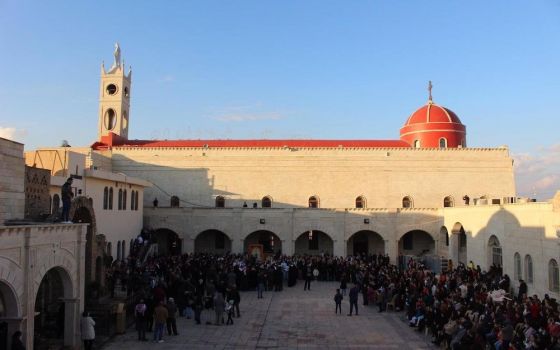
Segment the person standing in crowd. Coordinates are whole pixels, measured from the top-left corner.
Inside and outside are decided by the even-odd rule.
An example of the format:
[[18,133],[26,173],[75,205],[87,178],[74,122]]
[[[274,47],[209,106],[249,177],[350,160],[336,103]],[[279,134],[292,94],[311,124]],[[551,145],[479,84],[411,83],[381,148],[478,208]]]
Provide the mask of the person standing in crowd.
[[134,311],[136,329],[138,333],[138,340],[141,341],[146,341],[146,315],[147,307],[142,298],[135,307],[135,313]]
[[345,273],[343,273],[340,280],[340,288],[342,296],[344,296],[346,295],[347,283],[347,278]]
[[265,288],[265,276],[263,271],[259,271],[257,278],[257,293],[258,293],[257,297],[258,299],[262,299],[263,297],[263,292]]
[[168,312],[168,316],[166,321],[167,325],[167,331],[169,336],[173,335],[176,336],[178,335],[177,328],[176,319],[178,311],[177,305],[175,303],[174,298],[169,298],[166,307]]
[[358,304],[359,288],[357,284],[356,284],[350,289],[349,293],[350,313],[349,312],[348,316],[352,316],[353,309],[355,308],[355,314],[358,315]]
[[521,302],[526,295],[528,291],[528,287],[524,280],[520,279],[519,282],[518,301],[520,301]]
[[15,331],[12,336],[11,350],[25,350],[25,347],[22,340],[22,332],[18,330],[19,331]]
[[72,223],[69,219],[69,215],[71,203],[72,199],[74,195],[72,190],[72,186],[73,180],[70,176],[63,185],[61,189],[61,197],[63,205],[62,218],[62,222],[65,223]]
[[233,301],[234,312],[234,316],[236,313],[238,319],[240,316],[240,311],[239,307],[240,301],[240,294],[238,290],[237,291],[237,287],[235,284],[230,287],[227,288],[226,293],[226,301]]
[[214,299],[215,321],[215,325],[219,325],[224,323],[224,319],[225,303],[222,293],[216,291],[214,295]]
[[234,302],[233,300],[229,300],[228,304],[227,302],[226,310],[228,318],[227,317],[226,325],[233,325],[234,306]]
[[80,321],[81,337],[83,341],[85,350],[92,350],[93,344],[95,337],[95,322],[90,316],[88,312],[84,311],[82,317]]
[[154,342],[162,343],[164,342],[163,338],[164,328],[167,321],[168,315],[169,317],[168,311],[164,304],[163,300],[158,303],[159,304],[155,307],[153,316],[154,320],[154,329],[153,338]]
[[194,298],[193,305],[195,323],[200,326],[201,322],[201,315],[203,307],[203,304],[202,297],[198,295]]
[[311,266],[311,264],[309,264],[306,269],[305,274],[305,278],[304,291],[306,290],[310,290],[311,281],[313,277],[313,270]]
[[336,289],[336,292],[334,297],[335,305],[335,314],[340,313],[341,315],[341,305],[343,298],[342,294],[341,294],[339,289]]

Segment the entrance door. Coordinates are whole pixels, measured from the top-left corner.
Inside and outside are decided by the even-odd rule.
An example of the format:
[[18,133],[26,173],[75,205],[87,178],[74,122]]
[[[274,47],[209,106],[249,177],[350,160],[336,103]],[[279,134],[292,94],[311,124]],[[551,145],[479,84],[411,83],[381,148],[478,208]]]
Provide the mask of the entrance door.
[[353,251],[354,255],[357,255],[368,254],[368,243],[367,239],[364,241],[359,241],[355,240],[353,246]]

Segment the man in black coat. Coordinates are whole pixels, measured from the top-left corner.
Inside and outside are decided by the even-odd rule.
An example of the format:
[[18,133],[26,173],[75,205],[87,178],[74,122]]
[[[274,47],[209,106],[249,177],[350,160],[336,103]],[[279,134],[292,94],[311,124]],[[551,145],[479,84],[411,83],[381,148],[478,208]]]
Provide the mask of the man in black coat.
[[349,315],[347,316],[352,316],[353,309],[355,308],[355,314],[358,315],[358,304],[359,288],[357,284],[356,284],[350,289],[349,293],[350,311]]

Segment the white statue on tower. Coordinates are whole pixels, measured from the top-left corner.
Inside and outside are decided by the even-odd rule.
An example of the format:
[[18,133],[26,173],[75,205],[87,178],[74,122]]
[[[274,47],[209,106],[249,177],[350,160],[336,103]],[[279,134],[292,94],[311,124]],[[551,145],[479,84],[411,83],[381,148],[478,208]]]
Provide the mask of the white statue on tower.
[[111,68],[112,69],[116,68],[121,66],[121,51],[118,43],[119,42],[115,43],[114,58],[114,62]]

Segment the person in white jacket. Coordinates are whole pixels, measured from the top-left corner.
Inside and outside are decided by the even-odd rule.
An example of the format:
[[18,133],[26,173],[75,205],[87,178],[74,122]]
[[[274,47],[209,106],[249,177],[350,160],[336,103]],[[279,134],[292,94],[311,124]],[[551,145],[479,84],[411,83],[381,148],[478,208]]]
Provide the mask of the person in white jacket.
[[84,311],[80,323],[81,333],[81,337],[83,341],[85,350],[91,350],[92,348],[95,337],[95,322],[90,316],[88,312]]

